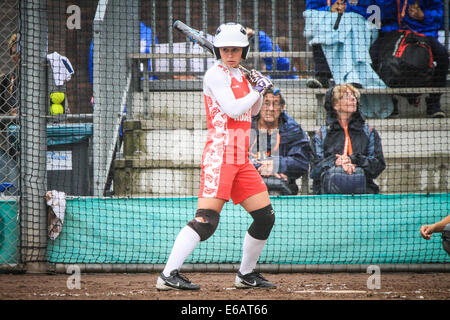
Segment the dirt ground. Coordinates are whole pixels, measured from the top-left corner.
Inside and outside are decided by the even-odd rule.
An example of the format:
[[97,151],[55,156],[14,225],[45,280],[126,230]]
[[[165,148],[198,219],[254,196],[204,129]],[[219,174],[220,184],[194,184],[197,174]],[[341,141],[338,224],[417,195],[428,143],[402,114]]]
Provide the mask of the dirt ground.
[[[144,274],[105,274],[80,273],[79,281],[70,274],[0,274],[0,300],[197,300],[334,300],[450,300],[450,273],[381,273],[379,283],[374,282],[369,279],[370,275],[363,273],[331,273],[327,274],[313,273],[264,274],[265,277],[277,284],[277,289],[271,290],[251,289],[235,289],[233,285],[235,273],[184,273],[193,282],[201,285],[201,289],[197,291],[173,291],[159,292],[155,288],[158,273]],[[378,284],[380,289],[368,289],[368,279],[370,287]]]

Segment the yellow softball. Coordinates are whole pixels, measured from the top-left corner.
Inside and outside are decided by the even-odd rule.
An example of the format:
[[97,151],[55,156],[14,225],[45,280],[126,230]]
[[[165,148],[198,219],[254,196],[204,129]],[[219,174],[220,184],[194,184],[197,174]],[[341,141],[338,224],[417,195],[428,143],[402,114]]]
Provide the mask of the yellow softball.
[[62,92],[54,92],[50,94],[50,98],[52,103],[55,104],[60,104],[64,101],[65,97],[65,94]]
[[60,104],[52,104],[50,108],[50,114],[53,115],[63,114],[64,113],[64,109],[62,105]]

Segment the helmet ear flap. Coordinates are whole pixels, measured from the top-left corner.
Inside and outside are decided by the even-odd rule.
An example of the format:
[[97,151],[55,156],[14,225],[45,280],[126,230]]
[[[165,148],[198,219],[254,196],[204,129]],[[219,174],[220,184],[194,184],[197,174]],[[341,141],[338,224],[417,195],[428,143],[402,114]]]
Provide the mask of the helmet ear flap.
[[250,50],[250,46],[246,46],[248,47],[244,47],[242,53],[242,59],[246,59]]
[[220,53],[220,49],[219,48],[214,46],[213,48],[214,50],[214,55],[216,59],[221,59]]

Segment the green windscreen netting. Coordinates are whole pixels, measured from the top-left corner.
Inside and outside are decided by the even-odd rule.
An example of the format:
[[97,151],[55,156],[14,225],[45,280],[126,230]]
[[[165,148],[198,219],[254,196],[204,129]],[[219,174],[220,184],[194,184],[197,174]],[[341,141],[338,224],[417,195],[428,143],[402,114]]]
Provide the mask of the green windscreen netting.
[[[283,197],[273,197],[273,206],[277,208],[276,224],[260,259],[260,263],[281,264],[299,263],[304,264],[355,264],[388,263],[395,264],[448,262],[448,255],[442,250],[440,237],[435,237],[430,243],[423,241],[418,234],[419,227],[425,221],[433,221],[446,214],[450,208],[442,204],[448,199],[446,194],[427,195],[321,196],[313,197],[303,196]],[[50,262],[70,263],[165,263],[178,232],[191,217],[196,205],[196,199],[190,198],[138,199],[82,199],[69,201],[65,226],[70,232],[63,232],[60,237],[49,245],[48,258]],[[200,244],[198,248],[186,262],[191,263],[239,263],[242,255],[241,240],[251,222],[251,217],[241,208],[227,204],[223,210],[220,224],[217,231],[210,240]]]
[[[259,261],[270,264],[292,264],[441,263],[449,261],[439,233],[426,240],[419,235],[420,226],[440,221],[449,214],[449,136],[450,92],[448,88],[448,1],[399,2],[414,7],[425,19],[407,10],[403,17],[389,1],[293,0],[212,1],[208,0],[163,1],[151,0],[108,1],[4,0],[0,5],[0,265],[14,265],[28,262],[165,264],[178,232],[195,216],[200,187],[204,193],[219,180],[220,170],[214,165],[226,158],[226,146],[242,143],[246,162],[254,166],[267,185],[277,220]],[[249,70],[258,70],[273,83],[273,90],[260,99],[260,111],[232,116],[224,111],[227,104],[237,99],[232,83],[224,82],[222,90],[233,93],[223,100],[204,75],[219,63],[213,54],[173,27],[177,20],[197,30],[196,35],[214,43],[218,26],[231,21],[242,25],[249,46],[248,56],[240,64]],[[229,201],[224,207],[217,232],[188,257],[188,263],[239,263],[242,253],[242,240],[253,219],[242,207]],[[243,95],[256,90],[255,83]],[[239,122],[247,129],[232,127]],[[208,140],[213,149],[204,149]]]

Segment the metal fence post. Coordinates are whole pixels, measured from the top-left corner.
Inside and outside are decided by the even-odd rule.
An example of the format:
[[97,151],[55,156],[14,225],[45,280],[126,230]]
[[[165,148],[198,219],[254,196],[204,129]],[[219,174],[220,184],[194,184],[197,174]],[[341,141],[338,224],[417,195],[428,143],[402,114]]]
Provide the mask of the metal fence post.
[[46,129],[47,81],[46,65],[47,43],[47,0],[31,1],[21,0],[21,43],[22,47],[21,56],[21,68],[20,72],[21,86],[20,114],[21,186],[20,213],[21,223],[21,256],[22,262],[27,263],[27,271],[45,271],[45,265],[41,263],[46,261],[47,233],[47,214],[44,196],[47,188],[46,179],[46,162],[47,138]]

